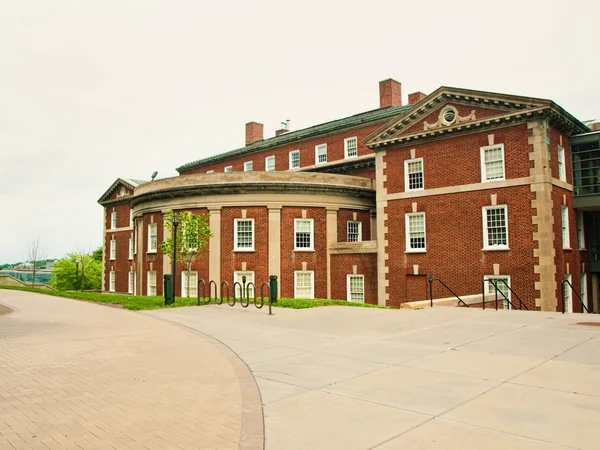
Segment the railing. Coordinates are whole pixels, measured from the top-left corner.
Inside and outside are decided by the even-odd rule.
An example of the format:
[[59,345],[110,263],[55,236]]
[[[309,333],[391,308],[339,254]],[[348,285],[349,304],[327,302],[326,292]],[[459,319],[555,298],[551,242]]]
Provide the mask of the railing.
[[[269,283],[265,282],[261,284],[260,293],[260,297],[256,297],[256,285],[252,282],[246,283],[246,276],[242,276],[242,283],[236,282],[233,285],[233,296],[231,295],[230,284],[226,281],[222,281],[220,288],[220,296],[217,290],[217,283],[212,279],[208,285],[208,298],[206,295],[206,282],[202,279],[198,279],[197,300],[197,304],[207,304],[213,301],[218,305],[222,305],[225,298],[228,305],[232,307],[235,306],[238,299],[240,304],[243,308],[247,308],[252,300],[254,305],[257,309],[261,309],[265,303],[265,299],[268,301],[269,315],[273,315],[272,310],[272,305],[277,302],[277,277],[272,275]],[[267,294],[265,297],[265,289]],[[239,293],[239,297],[235,294]]]
[[469,305],[464,302],[455,292],[440,279],[433,276],[433,274],[428,274],[427,277],[429,284],[430,304],[432,308],[433,306],[433,285],[434,281],[438,281],[439,282],[454,296],[458,299],[459,303],[460,306],[461,303],[465,307],[469,307]]
[[583,301],[580,296],[575,290],[572,285],[568,280],[566,277],[562,282],[562,312],[564,315],[565,311],[565,284],[568,284],[570,287],[572,292],[575,294],[582,306],[582,313],[584,309],[586,311],[585,312],[589,314],[589,310]]
[[526,310],[530,310],[527,306],[520,298],[512,289],[505,280],[501,279],[487,279],[482,282],[482,290],[483,294],[482,303],[482,309],[485,309],[486,299],[486,293],[485,284],[486,282],[491,283],[495,290],[495,309],[498,310],[498,293],[500,293],[513,309],[517,309],[508,296],[503,293],[498,287],[498,282],[502,282],[506,287],[519,301],[519,310],[523,310],[523,306]]

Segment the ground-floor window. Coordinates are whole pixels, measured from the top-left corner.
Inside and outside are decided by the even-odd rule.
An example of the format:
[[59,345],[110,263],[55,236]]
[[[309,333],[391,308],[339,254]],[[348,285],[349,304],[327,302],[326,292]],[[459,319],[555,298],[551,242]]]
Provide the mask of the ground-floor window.
[[193,298],[197,297],[198,273],[197,271],[189,271],[189,290],[188,287],[188,272],[183,270],[181,274],[182,280],[182,285],[181,283],[182,288],[181,297],[188,297]]
[[135,272],[132,271],[128,272],[128,292],[129,294],[133,294],[134,292],[134,282],[135,278],[134,273]]
[[110,271],[109,278],[109,291],[111,292],[115,292],[116,288],[116,276],[114,271]]
[[565,280],[569,282],[567,283],[562,283],[563,285],[564,305],[563,307],[565,308],[564,312],[571,313],[573,312],[572,301],[571,285],[570,287],[571,279],[571,275],[569,274],[565,276]]
[[495,296],[496,290],[495,285],[487,280],[492,280],[497,285],[498,291],[498,300],[502,301],[504,309],[511,309],[511,306],[507,299],[513,301],[511,300],[510,283],[510,276],[504,275],[491,275],[487,276],[484,276],[485,292]]
[[364,303],[364,275],[347,274],[347,300],[353,302]]
[[[235,294],[237,298],[242,298],[242,289],[244,286],[243,279],[244,275],[246,278],[246,282],[247,296],[253,299],[254,295],[254,290],[252,286],[247,286],[251,283],[255,284],[255,276],[253,271],[234,271],[234,284],[236,289]],[[235,285],[236,282],[240,285]]]
[[294,286],[294,298],[303,298],[314,299],[314,271],[295,271],[294,274],[295,279]]
[[148,280],[148,284],[147,295],[150,296],[155,296],[157,295],[156,284],[156,271],[148,271],[147,276]]
[[589,308],[588,306],[587,293],[587,275],[586,273],[582,273],[580,277],[580,296],[582,301],[585,306]]

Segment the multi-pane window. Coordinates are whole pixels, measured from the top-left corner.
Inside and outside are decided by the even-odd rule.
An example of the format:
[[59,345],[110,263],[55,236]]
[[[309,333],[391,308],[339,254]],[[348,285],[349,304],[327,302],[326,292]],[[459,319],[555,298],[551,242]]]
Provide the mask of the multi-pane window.
[[157,291],[156,288],[156,271],[148,271],[147,275],[148,281],[148,286],[147,295],[150,296],[156,296]]
[[560,146],[558,148],[558,164],[559,180],[562,181],[566,182],[567,180],[566,176],[565,155],[564,147]]
[[344,140],[345,158],[349,158],[356,157],[358,154],[357,142],[357,138],[355,137],[350,137],[352,138],[347,138]]
[[314,299],[314,271],[295,271],[294,276],[294,298],[301,298]]
[[414,190],[420,190],[424,188],[423,161],[424,160],[421,158],[405,160],[405,185],[407,191]]
[[295,250],[313,250],[313,227],[314,223],[313,219],[295,219],[294,225],[295,239]]
[[347,300],[353,302],[364,303],[364,275],[355,275],[347,274]]
[[113,238],[110,242],[110,258],[111,260],[115,260],[116,258],[116,240]]
[[425,217],[425,213],[411,213],[405,215],[406,237],[406,252],[422,252],[426,251],[426,238]]
[[327,144],[322,144],[315,146],[315,164],[319,164],[327,162]]
[[[235,271],[234,274],[235,294],[237,298],[242,298],[242,289],[244,289],[243,277],[246,276],[246,282],[245,287],[244,298],[248,297],[253,299],[254,295],[254,289],[252,285],[248,285],[251,283],[254,284],[254,271]],[[235,285],[236,282],[240,285]]]
[[134,273],[133,271],[129,271],[128,274],[128,292],[129,294],[133,294],[134,292],[134,282],[135,278]]
[[481,147],[481,162],[482,182],[499,180],[503,180],[505,178],[504,163],[504,145],[502,144],[490,146]]
[[265,171],[275,171],[275,156],[270,156],[265,158]]
[[189,290],[188,287],[188,272],[183,270],[181,274],[182,278],[182,297],[188,297],[193,298],[197,297],[198,279],[198,271],[189,271]]
[[130,227],[133,227],[134,223],[133,212],[133,210],[130,210]]
[[254,219],[234,219],[234,249],[237,251],[250,251],[254,250]]
[[148,252],[156,252],[157,250],[157,231],[158,233],[157,223],[152,223],[148,225]]
[[483,208],[483,223],[484,249],[508,249],[507,211],[507,206],[492,206]]
[[581,273],[580,278],[580,296],[583,303],[587,308],[588,306],[587,291],[587,274],[585,273]]
[[[507,300],[511,300],[510,293],[510,276],[500,275],[491,275],[489,276],[484,276],[485,288],[486,293],[492,295],[495,299],[496,292],[496,288],[494,284],[497,286],[498,294],[498,300],[503,302],[504,309],[510,309],[510,304]],[[488,281],[492,279],[492,282]]]
[[134,247],[134,242],[133,238],[129,238],[129,252],[128,259],[133,259]]
[[565,274],[565,280],[569,283],[562,283],[563,287],[564,305],[563,303],[564,311],[565,312],[569,313],[573,312],[571,285],[572,278],[570,274]]
[[111,229],[116,229],[117,227],[117,212],[115,211],[113,211],[111,215]]
[[244,171],[252,171],[253,169],[253,162],[251,161],[246,161],[248,162],[244,162]]
[[289,153],[289,168],[292,169],[299,168],[300,166],[300,151],[298,150],[294,150]]
[[110,271],[109,276],[109,291],[111,292],[115,292],[116,288],[116,276],[114,271]]
[[583,211],[578,211],[577,218],[578,240],[579,248],[584,250],[585,246],[585,241],[584,224],[584,220]]
[[347,221],[347,242],[358,242],[362,240],[362,222],[358,221]]
[[232,166],[227,166],[224,168],[224,172],[229,173],[229,172],[233,172],[233,170]]
[[561,206],[561,212],[562,232],[562,236],[563,248],[570,248],[569,226],[568,219],[568,206]]

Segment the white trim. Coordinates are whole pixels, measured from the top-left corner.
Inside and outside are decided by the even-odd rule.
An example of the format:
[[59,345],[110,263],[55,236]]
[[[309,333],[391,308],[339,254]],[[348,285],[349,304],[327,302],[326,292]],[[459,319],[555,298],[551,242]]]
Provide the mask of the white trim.
[[110,260],[115,260],[116,258],[116,239],[113,237],[110,242]]
[[[294,241],[294,251],[314,251],[314,219],[310,218],[302,219],[304,218],[294,218],[294,233],[293,237]],[[310,221],[310,247],[297,247],[297,241],[296,237],[297,231],[297,225],[298,221]]]
[[229,166],[224,167],[224,172],[227,173],[233,172],[233,168],[230,164]]
[[[352,137],[346,138],[344,140],[344,158],[347,159],[352,158],[356,158],[358,155],[358,140],[356,136]],[[356,144],[356,155],[349,156],[348,153],[348,142],[352,140],[355,140]]]
[[[424,190],[424,173],[423,158],[414,158],[405,160],[404,165],[404,174],[405,190],[406,192],[411,191],[415,191]],[[422,162],[421,163],[422,185],[420,188],[416,188],[410,189],[409,177],[408,168],[411,162],[416,162],[418,161]]]
[[[511,287],[511,279],[510,275],[484,275],[484,282],[490,279],[506,279],[509,288]],[[510,303],[506,301],[506,300],[500,293],[497,298],[504,303],[504,309],[511,309]],[[490,294],[495,293],[490,291],[490,286],[493,290],[493,286],[489,283],[484,283],[486,294]],[[508,290],[507,297],[512,302],[511,292],[512,291]],[[499,287],[504,285],[502,283]]]
[[[490,250],[509,250],[509,238],[508,215],[508,210],[507,205],[492,205],[482,207],[482,219],[483,241],[483,250],[489,251]],[[506,237],[506,245],[489,245],[488,242],[487,214],[488,209],[504,209]]]
[[[350,220],[348,221],[347,222],[347,242],[361,242],[362,240],[362,222],[357,220]],[[350,232],[349,228],[351,223],[354,223],[358,224],[358,240],[356,241],[351,241],[350,238]]]
[[[248,161],[244,162],[244,172],[245,172],[253,171],[253,161]],[[248,165],[250,165],[250,168],[248,168]]]
[[[566,313],[572,313],[573,311],[573,293],[570,285],[566,283],[561,283],[562,287],[560,288],[566,290],[564,292],[568,293],[568,299],[566,303],[567,304],[563,304]],[[571,274],[565,274],[566,278],[572,285],[572,278]]]
[[569,215],[569,211],[567,206],[563,205],[561,207],[561,225],[562,241],[563,249],[571,249],[570,244]]
[[[289,152],[289,168],[290,170],[297,169],[301,167],[300,152],[300,150],[293,150]],[[298,165],[297,167],[293,167],[293,155],[297,153],[298,155]]]
[[[186,289],[187,285],[187,279],[188,273],[186,269],[181,272],[181,298],[188,298],[187,293],[188,289]],[[196,294],[189,298],[193,298],[197,297],[198,281],[198,271],[190,270],[190,278],[192,282],[195,276],[195,282],[192,288],[196,290]]]
[[[425,212],[418,212],[414,213],[409,213],[405,214],[405,243],[406,253],[426,253],[427,249],[426,224],[426,216]],[[423,231],[424,235],[425,247],[423,248],[412,248],[410,244],[410,217],[415,217],[418,216],[423,216]]]
[[[232,289],[235,289],[235,283],[238,282],[242,285],[242,276],[247,276],[246,285],[248,285],[251,281],[255,286],[255,272],[246,270],[247,271],[234,271],[234,276],[233,280]],[[236,294],[237,299],[241,297],[241,293]],[[249,296],[252,298],[254,294],[252,291]],[[256,285],[255,288],[255,292],[256,292]]]
[[[147,239],[148,249],[147,253],[157,253],[158,247],[158,224],[156,223],[152,223],[148,224],[148,235]],[[151,230],[155,230],[156,238],[156,248],[151,248],[152,237],[152,233]]]
[[[148,271],[147,274],[147,296],[156,296],[157,294],[157,286],[156,271],[154,270],[152,271]],[[154,294],[151,294],[150,289],[151,285],[150,280],[151,282],[151,277],[152,273],[154,277]]]
[[[265,159],[265,171],[271,171],[275,171],[276,169],[276,165],[275,167],[276,161],[276,159],[274,155],[270,155],[272,156],[267,156]],[[273,168],[270,170],[269,169],[269,160],[272,159],[273,161]]]
[[209,169],[206,173],[208,174],[212,174],[216,172],[212,169],[210,171]]
[[[480,147],[480,155],[481,173],[481,177],[482,183],[486,183],[491,182],[505,180],[506,178],[505,159],[504,144],[496,144],[492,145]],[[486,167],[485,162],[485,150],[495,149],[493,148],[500,148],[502,155],[502,168],[503,176],[500,178],[487,179]]]
[[128,260],[132,260],[133,258],[133,251],[134,247],[133,242],[134,244],[133,237],[130,237],[129,240],[128,258]]
[[[314,299],[314,271],[294,271],[294,298],[307,298]],[[306,273],[310,274],[311,281],[310,292],[310,297],[298,297],[297,292],[297,275],[300,274],[306,274]]]
[[[584,304],[589,311],[588,300],[587,277],[587,273],[584,272],[580,274],[580,296]],[[581,311],[584,312],[586,311]]]
[[[250,252],[255,250],[255,223],[254,218],[235,218],[234,221],[234,251],[239,252]],[[238,247],[238,222],[250,221],[251,223],[252,243],[252,247]]]
[[114,210],[111,214],[111,225],[110,229],[113,230],[117,228],[117,212],[115,211]]
[[[327,162],[327,144],[325,143],[321,144],[315,145],[315,165],[318,165],[323,164]],[[320,150],[324,150],[325,160],[323,161],[319,161],[319,152]]]
[[351,278],[353,277],[362,279],[362,294],[363,298],[362,302],[358,301],[354,301],[354,302],[361,303],[365,303],[364,299],[365,295],[364,276],[363,274],[347,274],[346,286],[347,288],[347,300],[348,302],[352,302],[351,297]]
[[116,292],[116,276],[115,271],[110,271],[109,276],[109,292]]
[[565,151],[564,147],[563,147],[559,145],[557,149],[558,151],[558,168],[559,174],[558,172],[559,179],[560,181],[567,182],[566,168]]

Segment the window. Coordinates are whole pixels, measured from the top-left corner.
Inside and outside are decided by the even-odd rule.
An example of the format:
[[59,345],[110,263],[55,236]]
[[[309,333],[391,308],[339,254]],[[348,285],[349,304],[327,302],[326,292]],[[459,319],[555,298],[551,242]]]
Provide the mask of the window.
[[254,251],[254,219],[234,219],[234,251]]
[[295,169],[300,167],[300,151],[298,150],[294,150],[289,153],[289,168],[291,169]]
[[405,189],[408,191],[416,190],[420,190],[424,189],[423,162],[423,158],[419,158],[415,159],[405,160]]
[[215,171],[213,170],[209,170],[205,173],[209,174],[213,174]]
[[270,156],[265,158],[265,171],[275,171],[275,156]]
[[406,252],[426,252],[426,238],[425,217],[425,213],[411,213],[405,215],[406,237]]
[[314,223],[313,219],[295,219],[294,224],[295,241],[295,245],[294,250],[299,251],[306,251],[313,250],[313,227]]
[[244,162],[244,171],[252,171],[253,169],[253,162],[251,161],[246,161],[248,162]]
[[242,290],[244,286],[243,281],[243,277],[246,276],[246,288],[247,292],[245,294],[250,298],[254,298],[254,288],[251,286],[247,286],[251,283],[255,284],[254,277],[254,271],[234,271],[234,285],[237,281],[241,286],[235,286],[236,290],[235,292],[236,298],[242,298]]
[[109,291],[111,292],[115,292],[116,288],[116,278],[115,273],[114,271],[110,271],[109,278]]
[[587,308],[588,307],[587,290],[587,274],[585,273],[581,273],[580,278],[580,296],[583,303],[586,307]]
[[358,154],[357,143],[357,138],[355,137],[350,137],[352,138],[347,138],[344,140],[345,158],[349,158],[356,157]]
[[133,227],[134,223],[133,215],[133,211],[131,209],[130,212],[130,227]]
[[156,271],[148,271],[147,275],[148,281],[148,286],[147,295],[150,296],[155,296],[157,295],[156,286]]
[[315,164],[321,164],[327,162],[327,144],[322,144],[315,146]]
[[358,221],[347,221],[347,242],[357,242],[362,241],[362,222]]
[[110,260],[115,260],[116,258],[116,240],[113,238],[110,242]]
[[492,283],[487,280],[492,280],[496,283],[498,291],[498,300],[503,302],[504,309],[511,309],[510,303],[507,301],[507,297],[511,301],[510,290],[510,276],[502,275],[492,275],[488,276],[484,276],[485,293],[493,295],[495,301],[496,289]]
[[507,207],[505,205],[501,206],[483,207],[483,226],[484,250],[501,250],[508,249],[507,211]]
[[566,274],[564,279],[569,283],[562,283],[563,288],[564,304],[563,303],[564,312],[571,313],[573,312],[572,298],[571,285],[570,287],[571,279],[571,274]]
[[585,243],[584,224],[584,220],[583,211],[578,211],[577,217],[578,237],[578,244],[580,249],[585,249]]
[[149,253],[158,251],[157,250],[157,232],[158,228],[156,223],[152,223],[148,225],[148,251]]
[[133,294],[134,292],[134,273],[135,272],[132,271],[128,272],[128,292],[129,294]]
[[295,271],[294,274],[295,279],[294,286],[294,298],[299,298],[314,299],[314,271]]
[[134,242],[133,238],[129,238],[129,252],[128,259],[133,259],[134,247]]
[[233,170],[232,166],[227,166],[224,168],[224,172],[229,173],[229,172],[233,172]]
[[116,229],[117,227],[117,212],[115,211],[113,211],[111,215],[111,229]]
[[181,276],[182,276],[182,280],[181,284],[182,288],[181,296],[183,297],[196,298],[198,294],[198,271],[189,271],[189,290],[188,287],[188,271],[182,271]]
[[569,227],[568,218],[568,206],[561,206],[561,212],[562,232],[562,236],[563,248],[568,249],[570,248]]
[[347,274],[347,300],[351,302],[364,303],[364,275],[357,275]]
[[504,166],[504,144],[482,147],[481,148],[481,162],[482,182],[501,180],[505,179]]
[[566,176],[565,155],[564,149],[562,146],[558,146],[558,164],[559,180],[562,181],[566,182],[567,180]]

